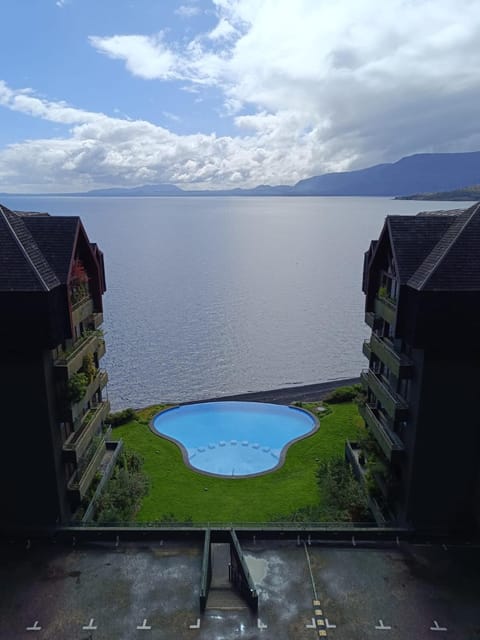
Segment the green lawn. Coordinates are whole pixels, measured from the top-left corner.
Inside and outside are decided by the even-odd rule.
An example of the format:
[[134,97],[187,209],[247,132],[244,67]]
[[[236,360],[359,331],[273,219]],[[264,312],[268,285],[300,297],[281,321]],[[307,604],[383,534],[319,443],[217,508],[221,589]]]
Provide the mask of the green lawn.
[[[148,426],[149,419],[160,410],[161,406],[151,407],[138,412],[138,419],[113,430],[112,437],[116,439],[122,438],[126,446],[140,453],[144,460],[144,471],[149,476],[151,484],[149,493],[143,500],[135,520],[141,522],[157,521],[171,514],[176,522],[191,520],[195,523],[218,522],[269,522],[279,516],[295,512],[299,508],[318,505],[321,499],[315,477],[315,472],[320,460],[344,456],[344,444],[346,439],[356,439],[363,431],[362,421],[354,402],[331,405],[331,413],[322,418],[319,430],[313,435],[289,447],[284,466],[272,473],[254,478],[238,479],[209,477],[185,467],[179,448],[174,444],[152,433]],[[318,403],[302,405],[314,412]]]

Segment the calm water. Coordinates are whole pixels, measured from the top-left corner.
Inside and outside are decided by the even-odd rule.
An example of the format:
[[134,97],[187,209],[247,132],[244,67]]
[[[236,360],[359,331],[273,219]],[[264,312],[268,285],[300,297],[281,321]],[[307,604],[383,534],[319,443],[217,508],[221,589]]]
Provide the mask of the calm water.
[[216,402],[180,406],[161,413],[154,419],[153,424],[157,432],[174,439],[182,445],[191,465],[199,470],[215,474],[235,477],[256,474],[270,470],[279,465],[282,451],[290,442],[312,432],[317,424],[313,416],[301,409],[270,404],[246,402]]
[[378,237],[386,213],[404,214],[460,206],[456,203],[394,201],[382,198],[58,198],[3,198],[2,203],[12,208],[81,216],[91,240],[97,242],[105,254],[108,290],[104,302],[107,353],[103,362],[109,373],[108,393],[114,409],[168,401],[181,401],[319,382],[358,375],[366,363],[360,347],[368,332],[364,320],[361,286],[363,255],[371,239]]

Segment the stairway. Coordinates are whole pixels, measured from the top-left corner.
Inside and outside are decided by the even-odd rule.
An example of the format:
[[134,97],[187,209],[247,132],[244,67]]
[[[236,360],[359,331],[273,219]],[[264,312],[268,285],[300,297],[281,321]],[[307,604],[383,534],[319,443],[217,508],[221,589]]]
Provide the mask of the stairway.
[[227,610],[241,610],[249,608],[246,603],[233,589],[229,579],[230,547],[230,543],[211,543],[211,558],[212,576],[206,609]]

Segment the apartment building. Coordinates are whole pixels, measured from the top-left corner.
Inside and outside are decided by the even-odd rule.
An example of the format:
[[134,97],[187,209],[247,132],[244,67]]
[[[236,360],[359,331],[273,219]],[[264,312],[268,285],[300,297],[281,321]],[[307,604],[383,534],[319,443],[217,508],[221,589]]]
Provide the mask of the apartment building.
[[105,422],[110,407],[104,393],[108,374],[100,367],[105,345],[102,330],[102,296],[106,289],[103,256],[98,246],[90,242],[79,218],[14,212],[0,206],[0,360],[1,486],[0,515],[2,528],[38,525],[52,525],[70,522],[80,506],[85,505],[115,452],[116,444],[108,442]]
[[373,332],[362,348],[369,366],[361,375],[366,397],[365,404],[360,407],[373,447],[347,442],[346,455],[357,477],[368,485],[378,519],[423,530],[452,532],[469,530],[480,525],[480,412],[478,406],[480,383],[480,204],[463,211],[427,213],[411,216],[388,216],[378,240],[372,242],[364,260],[363,289],[366,297],[365,320]]

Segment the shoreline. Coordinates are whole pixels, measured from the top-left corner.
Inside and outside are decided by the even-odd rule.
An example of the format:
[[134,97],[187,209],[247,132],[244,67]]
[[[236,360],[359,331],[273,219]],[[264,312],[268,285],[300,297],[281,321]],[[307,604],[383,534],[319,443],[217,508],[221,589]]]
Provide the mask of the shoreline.
[[275,404],[290,404],[295,401],[310,402],[320,401],[331,391],[339,387],[352,385],[360,383],[360,377],[355,377],[329,381],[320,383],[262,391],[216,397],[190,401],[174,403],[170,404],[185,405],[209,402],[234,401],[267,402]]

